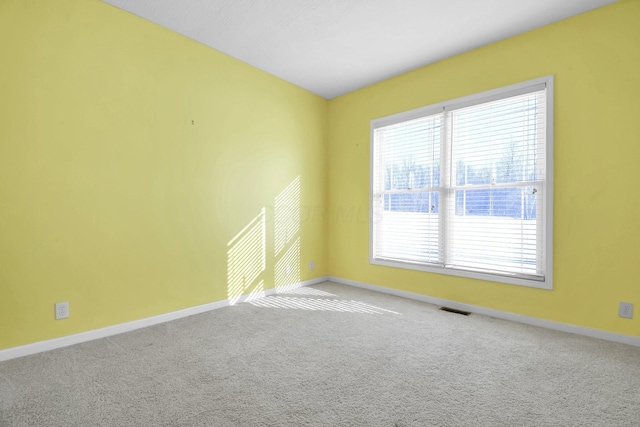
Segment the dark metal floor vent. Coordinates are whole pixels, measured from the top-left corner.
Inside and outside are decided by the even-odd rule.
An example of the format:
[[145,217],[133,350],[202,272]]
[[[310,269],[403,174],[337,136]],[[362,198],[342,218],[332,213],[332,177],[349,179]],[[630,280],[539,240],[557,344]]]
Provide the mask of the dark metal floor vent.
[[453,313],[462,315],[467,316],[471,314],[472,313],[468,312],[451,308],[447,307],[441,307],[440,310]]

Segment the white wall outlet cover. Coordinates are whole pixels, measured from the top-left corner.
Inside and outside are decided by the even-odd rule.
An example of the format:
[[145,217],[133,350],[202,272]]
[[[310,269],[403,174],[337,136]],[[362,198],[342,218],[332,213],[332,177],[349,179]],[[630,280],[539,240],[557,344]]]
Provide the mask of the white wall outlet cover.
[[309,270],[314,270],[315,266],[315,265],[314,261],[310,261],[309,264]]
[[621,302],[619,308],[619,317],[631,319],[633,316],[633,304],[631,303],[625,302]]
[[56,303],[55,306],[55,316],[56,320],[67,318],[69,317],[69,303],[67,302],[62,302],[60,303]]

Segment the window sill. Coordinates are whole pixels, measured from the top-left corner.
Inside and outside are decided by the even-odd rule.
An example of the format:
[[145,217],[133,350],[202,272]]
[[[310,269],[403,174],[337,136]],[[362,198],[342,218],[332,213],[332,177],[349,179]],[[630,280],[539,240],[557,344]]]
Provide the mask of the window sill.
[[542,280],[527,279],[502,275],[486,273],[450,268],[446,268],[438,266],[431,266],[423,264],[407,262],[376,259],[370,258],[370,264],[375,265],[427,272],[487,281],[503,283],[548,290],[553,290],[550,273]]

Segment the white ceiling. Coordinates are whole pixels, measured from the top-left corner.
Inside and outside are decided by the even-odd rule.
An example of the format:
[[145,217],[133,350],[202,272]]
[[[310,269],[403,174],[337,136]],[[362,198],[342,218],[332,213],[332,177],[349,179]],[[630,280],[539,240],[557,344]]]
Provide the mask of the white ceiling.
[[328,99],[422,66],[613,2],[618,0],[225,0],[103,0],[109,3],[209,46]]

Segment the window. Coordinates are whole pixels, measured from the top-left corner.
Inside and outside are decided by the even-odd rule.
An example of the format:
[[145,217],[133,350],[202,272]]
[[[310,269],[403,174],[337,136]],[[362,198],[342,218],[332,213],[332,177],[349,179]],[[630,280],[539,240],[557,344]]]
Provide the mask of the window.
[[374,264],[421,270],[548,289],[552,287],[552,254],[553,76],[542,78],[374,120],[371,124],[371,223],[370,262]]

